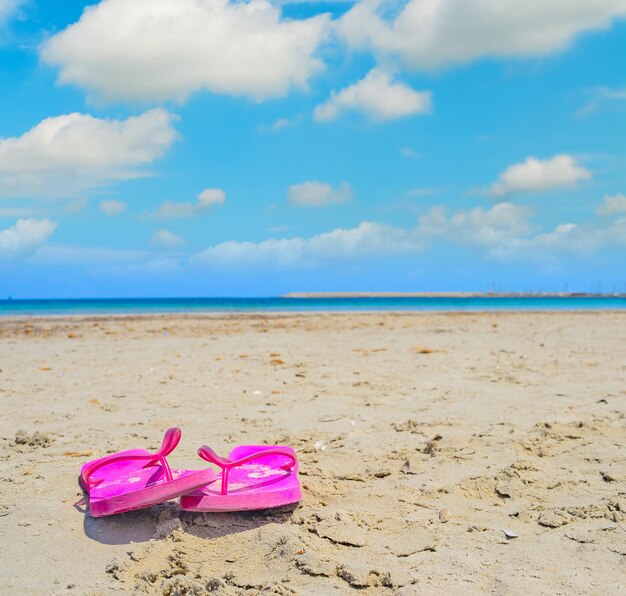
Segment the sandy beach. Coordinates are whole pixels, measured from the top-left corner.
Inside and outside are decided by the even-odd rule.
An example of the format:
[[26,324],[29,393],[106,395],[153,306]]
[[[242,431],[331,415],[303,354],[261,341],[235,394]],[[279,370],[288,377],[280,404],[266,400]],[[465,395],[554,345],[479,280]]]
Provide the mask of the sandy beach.
[[[0,319],[0,434],[2,441],[0,497],[0,591],[4,594],[102,594],[118,592],[161,594],[346,594],[358,589],[362,594],[619,594],[626,590],[626,313],[577,313],[200,315]],[[205,442],[224,455],[238,443],[290,444],[298,450],[304,498],[300,505],[282,510],[232,514],[179,514],[175,502],[99,520],[72,507],[82,495],[76,480],[81,463],[95,456],[135,447],[156,449],[169,425],[183,428],[182,442],[169,460],[176,467],[203,468],[195,449]]]

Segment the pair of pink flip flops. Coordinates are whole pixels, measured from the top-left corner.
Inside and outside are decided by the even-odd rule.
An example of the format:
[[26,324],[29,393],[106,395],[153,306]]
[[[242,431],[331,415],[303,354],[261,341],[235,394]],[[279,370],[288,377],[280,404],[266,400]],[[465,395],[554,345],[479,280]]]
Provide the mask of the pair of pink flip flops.
[[261,446],[245,445],[234,448],[227,458],[222,458],[206,445],[197,450],[199,457],[221,468],[219,474],[210,468],[202,470],[171,470],[166,458],[178,445],[182,432],[177,428],[169,428],[165,434],[161,448],[155,454],[142,449],[127,450],[88,462],[81,468],[80,483],[88,495],[90,514],[96,518],[146,507],[180,497],[180,506],[183,510],[201,512],[221,512],[265,509],[295,503],[301,501],[301,491],[298,479],[298,462],[294,449],[283,446]]

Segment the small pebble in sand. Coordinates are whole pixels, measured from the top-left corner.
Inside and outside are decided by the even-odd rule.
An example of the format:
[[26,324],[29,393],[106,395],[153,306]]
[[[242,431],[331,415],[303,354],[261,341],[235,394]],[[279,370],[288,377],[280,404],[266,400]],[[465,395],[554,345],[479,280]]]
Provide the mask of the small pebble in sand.
[[502,531],[507,539],[511,539],[518,538],[519,536],[517,533],[511,530],[506,529],[502,529]]
[[450,511],[446,508],[440,510],[438,514],[439,520],[442,523],[446,523],[451,519],[452,515]]

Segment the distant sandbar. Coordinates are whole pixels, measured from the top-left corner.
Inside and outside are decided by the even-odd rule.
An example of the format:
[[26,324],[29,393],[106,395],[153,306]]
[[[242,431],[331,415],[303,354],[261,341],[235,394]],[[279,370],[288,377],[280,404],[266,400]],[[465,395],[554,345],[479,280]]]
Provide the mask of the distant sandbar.
[[518,293],[512,292],[290,292],[282,297],[285,298],[303,298],[307,299],[324,298],[393,298],[398,297],[441,298],[532,298],[557,297],[561,298],[578,297],[591,297],[596,298],[619,297],[626,297],[625,293],[597,293],[575,292],[562,292],[528,293],[522,292]]

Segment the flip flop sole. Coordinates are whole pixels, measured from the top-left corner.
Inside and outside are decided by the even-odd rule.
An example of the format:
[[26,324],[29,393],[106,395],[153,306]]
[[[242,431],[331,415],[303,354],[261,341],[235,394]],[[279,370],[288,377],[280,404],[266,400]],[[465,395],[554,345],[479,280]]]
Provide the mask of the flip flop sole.
[[[145,471],[149,476],[150,468],[141,471],[140,475],[129,474],[116,480],[114,486],[108,483],[102,483],[94,488],[90,494],[89,505],[90,514],[94,517],[101,517],[144,508],[177,498],[186,493],[190,492],[215,481],[216,476],[212,469],[193,471],[171,470],[175,478],[169,481],[162,479],[156,481],[146,480]],[[154,476],[155,470],[151,470]]]
[[296,480],[295,486],[285,487],[279,490],[265,491],[244,490],[239,493],[235,492],[222,495],[218,491],[200,490],[182,496],[180,500],[180,508],[185,511],[196,512],[225,512],[258,510],[279,507],[300,502],[302,498],[300,487]]

